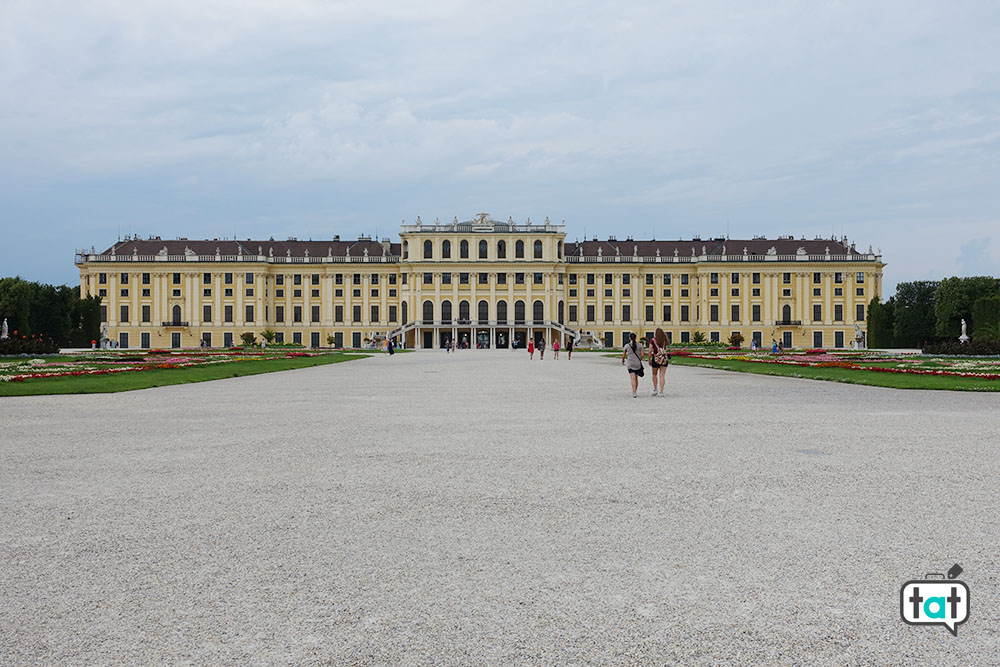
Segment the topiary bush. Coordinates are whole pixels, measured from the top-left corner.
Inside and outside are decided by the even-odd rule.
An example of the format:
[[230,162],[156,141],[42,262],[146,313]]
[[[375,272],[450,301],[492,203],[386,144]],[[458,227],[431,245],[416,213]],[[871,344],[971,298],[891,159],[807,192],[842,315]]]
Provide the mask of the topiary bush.
[[945,355],[995,356],[1000,356],[1000,341],[990,340],[974,340],[964,343],[956,341],[947,341],[928,344],[921,349],[924,354]]
[[11,336],[5,339],[0,339],[0,355],[12,355],[29,354],[33,355],[42,354],[54,354],[59,352],[59,345],[52,339],[48,337],[38,335],[28,336],[19,336],[15,330]]

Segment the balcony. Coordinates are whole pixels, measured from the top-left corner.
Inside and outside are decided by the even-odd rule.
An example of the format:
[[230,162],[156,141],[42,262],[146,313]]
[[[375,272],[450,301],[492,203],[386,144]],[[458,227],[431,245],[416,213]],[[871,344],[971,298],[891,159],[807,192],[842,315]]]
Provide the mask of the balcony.
[[189,322],[179,321],[165,321],[160,323],[162,327],[189,327]]
[[782,319],[784,320],[779,320],[775,321],[774,326],[801,326],[802,322],[799,320],[786,320]]

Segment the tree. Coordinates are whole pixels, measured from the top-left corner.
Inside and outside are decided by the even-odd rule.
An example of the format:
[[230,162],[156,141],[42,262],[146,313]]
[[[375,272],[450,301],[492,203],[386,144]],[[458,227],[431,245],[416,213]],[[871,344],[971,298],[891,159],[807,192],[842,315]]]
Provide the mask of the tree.
[[947,338],[958,336],[961,330],[961,319],[967,320],[969,332],[974,329],[975,321],[973,306],[979,298],[1000,293],[1000,283],[996,278],[984,276],[975,277],[953,277],[942,280],[934,295],[934,303],[936,322],[936,336]]
[[26,336],[37,334],[50,338],[63,347],[89,347],[90,341],[98,337],[100,326],[100,297],[93,296],[81,299],[79,287],[57,286],[25,281],[17,277],[0,279],[0,320],[6,318],[10,330]]
[[739,332],[733,332],[730,336],[728,340],[729,345],[733,347],[740,347],[744,341],[743,335]]
[[875,295],[868,306],[867,343],[870,348],[891,348],[895,346],[894,339],[894,320],[895,296],[891,297],[883,304],[879,297]]
[[973,338],[979,340],[1000,340],[1000,295],[981,297],[975,301],[972,311],[972,321],[976,324],[973,333]]
[[894,345],[898,347],[920,348],[924,342],[934,339],[936,322],[934,306],[935,293],[940,283],[936,281],[914,281],[916,282],[898,283],[895,297],[894,314]]
[[691,340],[694,343],[704,343],[706,340],[705,335],[699,331],[694,331]]

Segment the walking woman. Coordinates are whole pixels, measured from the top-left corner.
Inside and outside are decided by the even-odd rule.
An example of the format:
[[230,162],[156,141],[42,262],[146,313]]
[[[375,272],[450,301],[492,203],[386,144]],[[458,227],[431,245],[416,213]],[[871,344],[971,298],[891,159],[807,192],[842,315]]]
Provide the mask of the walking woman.
[[623,348],[622,365],[626,366],[628,372],[631,385],[633,398],[637,398],[638,378],[644,375],[642,360],[645,353],[644,349],[638,345],[635,334],[630,332],[629,336],[630,340]]
[[538,342],[538,347],[540,354],[540,360],[544,360],[544,354],[546,346],[545,338],[540,338]]
[[652,396],[664,396],[663,391],[665,380],[665,372],[670,360],[670,355],[666,348],[667,342],[665,334],[661,328],[657,328],[653,336],[649,342],[649,355],[651,370],[651,377],[653,385]]
[[553,350],[553,354],[554,360],[558,360],[560,347],[559,342],[559,337],[556,337],[553,342],[552,348]]
[[533,356],[535,349],[534,343],[533,339],[529,338],[527,347],[529,354],[529,358],[533,360]]
[[574,344],[574,338],[571,334],[567,339],[566,346],[567,360],[571,360]]

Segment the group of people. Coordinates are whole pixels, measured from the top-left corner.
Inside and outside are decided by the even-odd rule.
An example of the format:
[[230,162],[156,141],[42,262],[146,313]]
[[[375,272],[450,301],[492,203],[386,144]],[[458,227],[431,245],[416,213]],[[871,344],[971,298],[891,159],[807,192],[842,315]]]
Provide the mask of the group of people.
[[[529,353],[529,359],[533,360],[536,350],[539,354],[539,359],[543,361],[546,348],[546,342],[544,338],[540,338],[536,341],[530,338],[526,347]],[[574,338],[571,336],[567,338],[565,348],[567,355],[567,360],[571,360],[574,344]],[[558,337],[552,344],[553,358],[559,360],[560,344]]]
[[653,336],[647,341],[638,342],[634,333],[629,333],[629,341],[623,348],[621,364],[626,367],[632,391],[632,397],[637,398],[639,378],[644,376],[645,370],[643,362],[648,353],[652,384],[652,396],[664,396],[665,372],[671,358],[667,345],[666,336],[662,328],[657,328]]

